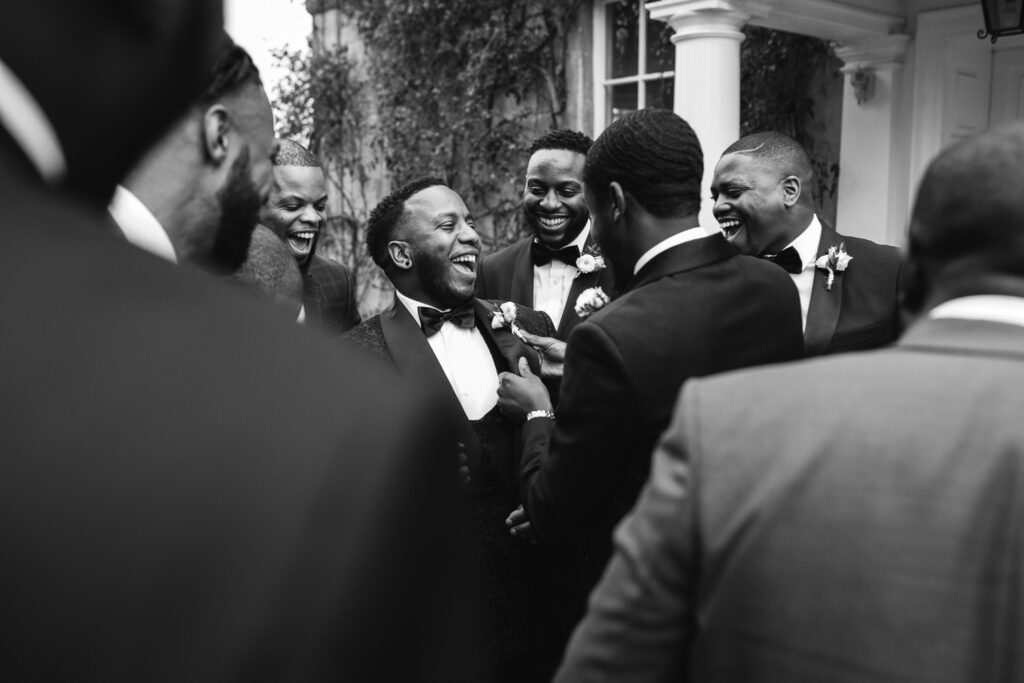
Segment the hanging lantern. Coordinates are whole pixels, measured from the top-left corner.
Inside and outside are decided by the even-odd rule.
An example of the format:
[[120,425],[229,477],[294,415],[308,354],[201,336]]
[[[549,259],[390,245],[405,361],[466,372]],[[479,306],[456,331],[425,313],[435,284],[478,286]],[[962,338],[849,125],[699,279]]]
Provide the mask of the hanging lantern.
[[994,44],[998,37],[1024,33],[1024,0],[981,0],[984,15],[985,29],[978,32],[978,38],[984,38],[991,35],[991,40]]

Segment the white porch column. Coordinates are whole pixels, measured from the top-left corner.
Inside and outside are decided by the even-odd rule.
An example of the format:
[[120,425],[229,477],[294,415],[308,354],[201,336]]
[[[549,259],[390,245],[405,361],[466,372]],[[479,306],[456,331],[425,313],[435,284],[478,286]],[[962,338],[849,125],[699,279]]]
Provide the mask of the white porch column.
[[710,187],[714,167],[725,148],[739,137],[740,113],[740,44],[744,38],[741,30],[750,18],[749,3],[742,0],[661,0],[645,4],[652,18],[669,23],[675,31],[672,41],[675,45],[674,111],[691,125],[699,138],[704,155],[704,174],[702,185],[701,225],[707,228],[718,228],[711,212]]
[[904,103],[900,99],[905,90],[902,83],[902,63],[911,37],[901,34],[893,34],[846,42],[835,49],[836,55],[844,62],[845,86],[843,102],[840,166],[836,228],[846,234],[870,239],[879,243],[900,244],[908,212],[909,131],[903,130],[900,110]]

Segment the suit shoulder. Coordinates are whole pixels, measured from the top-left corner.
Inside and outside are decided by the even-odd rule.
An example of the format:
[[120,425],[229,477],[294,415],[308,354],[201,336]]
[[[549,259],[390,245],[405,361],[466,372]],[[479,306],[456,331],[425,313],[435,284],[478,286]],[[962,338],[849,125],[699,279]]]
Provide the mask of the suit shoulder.
[[528,235],[512,243],[485,256],[484,259],[490,268],[496,267],[499,268],[505,266],[510,267],[514,262],[521,250],[533,240],[532,235]]

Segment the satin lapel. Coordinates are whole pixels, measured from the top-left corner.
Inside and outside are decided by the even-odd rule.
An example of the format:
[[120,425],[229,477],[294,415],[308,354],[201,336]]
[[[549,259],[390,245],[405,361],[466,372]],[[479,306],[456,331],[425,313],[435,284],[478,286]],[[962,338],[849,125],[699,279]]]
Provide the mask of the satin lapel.
[[725,260],[737,256],[737,252],[719,232],[706,238],[688,242],[671,248],[657,256],[644,266],[628,283],[622,292],[627,292],[671,274],[689,270]]
[[596,271],[591,273],[580,273],[573,281],[566,300],[562,315],[557,327],[558,338],[563,340],[567,339],[567,328],[571,328],[579,319],[575,311],[575,304],[577,299],[583,291],[589,288],[599,286],[601,272]]
[[[837,272],[830,290],[826,288],[828,272],[815,267],[814,280],[809,305],[805,335],[805,356],[822,355],[827,351],[837,327],[842,305],[843,275]],[[829,226],[822,224],[822,232],[816,256],[826,253],[829,247],[833,245],[837,246],[842,238]]]
[[526,345],[506,328],[495,329],[489,324],[497,308],[486,300],[476,299],[475,306],[477,326],[491,347],[497,350],[507,366],[508,371],[518,374],[518,362],[520,358],[525,356],[534,374],[540,375],[540,364],[539,357],[534,349]]
[[472,450],[479,447],[479,443],[451,386],[418,323],[396,298],[391,308],[381,314],[381,327],[389,351],[402,375],[428,388],[443,401],[446,411],[456,417],[462,441]]
[[534,276],[533,265],[530,253],[531,240],[524,240],[515,260],[510,291],[510,300],[528,307],[533,308],[533,292]]

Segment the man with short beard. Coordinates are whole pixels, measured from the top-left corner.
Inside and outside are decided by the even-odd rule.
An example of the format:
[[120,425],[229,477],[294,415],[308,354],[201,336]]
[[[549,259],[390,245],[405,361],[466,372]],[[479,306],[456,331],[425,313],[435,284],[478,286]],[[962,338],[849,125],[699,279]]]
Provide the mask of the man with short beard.
[[537,606],[530,580],[539,560],[530,546],[509,533],[504,520],[518,504],[516,473],[518,469],[518,426],[504,417],[497,407],[498,374],[518,367],[523,359],[539,373],[539,356],[514,334],[519,330],[550,337],[556,332],[549,316],[517,305],[513,322],[504,317],[495,303],[474,297],[480,242],[473,219],[460,196],[437,178],[422,178],[393,191],[371,212],[367,229],[367,250],[397,289],[392,307],[346,334],[346,339],[395,365],[403,375],[436,396],[437,405],[458,423],[471,479],[466,488],[474,525],[479,583],[483,594],[483,654],[471,653],[483,659],[483,681],[549,681],[560,651],[551,656],[552,642],[561,644]]
[[344,265],[317,255],[316,248],[326,219],[327,191],[325,175],[315,156],[304,147],[289,139],[279,139],[277,153],[273,156],[272,187],[269,199],[260,212],[260,222],[271,229],[287,246],[297,263],[302,276],[302,302],[309,322],[324,329],[332,336],[337,336],[359,324],[360,319],[355,298],[355,287],[349,272]]
[[195,264],[217,273],[233,272],[244,261],[252,232],[270,188],[271,158],[275,151],[272,112],[256,68],[246,51],[225,37],[202,97],[148,153],[117,189],[109,208],[115,221],[130,242],[172,262]]

